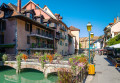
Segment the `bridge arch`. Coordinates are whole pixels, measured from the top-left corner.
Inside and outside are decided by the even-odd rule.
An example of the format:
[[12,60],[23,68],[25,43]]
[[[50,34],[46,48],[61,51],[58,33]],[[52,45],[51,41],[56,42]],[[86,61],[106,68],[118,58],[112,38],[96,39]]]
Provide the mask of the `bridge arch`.
[[44,72],[44,70],[41,66],[35,65],[31,65],[27,64],[25,65],[21,65],[21,69],[30,68],[28,69],[33,69],[37,70],[41,72]]
[[11,64],[4,64],[4,66],[6,66],[10,67],[14,69],[18,69],[17,68],[15,65]]

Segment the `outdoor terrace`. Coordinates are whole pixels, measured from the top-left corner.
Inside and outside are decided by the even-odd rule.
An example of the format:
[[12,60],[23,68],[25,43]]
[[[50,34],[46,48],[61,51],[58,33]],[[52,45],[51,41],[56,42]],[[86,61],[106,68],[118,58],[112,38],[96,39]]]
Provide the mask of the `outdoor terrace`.
[[41,43],[35,44],[37,43],[33,43],[30,45],[30,49],[35,50],[53,50],[53,44],[47,44]]
[[44,33],[38,33],[40,32],[33,33],[33,32],[29,35],[27,36],[36,37],[45,38],[46,39],[53,40],[53,35],[52,34]]

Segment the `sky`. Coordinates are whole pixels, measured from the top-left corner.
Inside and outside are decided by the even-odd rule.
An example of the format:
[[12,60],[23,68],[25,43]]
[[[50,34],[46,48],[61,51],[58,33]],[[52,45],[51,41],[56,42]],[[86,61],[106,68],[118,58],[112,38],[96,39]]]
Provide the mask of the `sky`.
[[[92,31],[90,32],[93,32],[95,36],[100,36],[104,34],[104,32],[103,30],[109,23],[114,22],[114,18],[117,18],[115,17],[120,16],[120,0],[31,0],[37,4],[39,4],[39,6],[43,8],[45,4],[46,5],[47,5],[51,11],[55,14],[55,13],[59,13],[63,18],[63,22],[66,23],[66,24],[68,27],[73,26],[80,29],[80,37],[88,37],[87,27],[86,26],[88,22],[92,22],[91,23],[93,27],[92,26]],[[0,4],[5,3],[7,4],[10,3],[17,5],[17,0],[0,0]],[[23,6],[30,0],[21,0],[22,2],[22,6]]]

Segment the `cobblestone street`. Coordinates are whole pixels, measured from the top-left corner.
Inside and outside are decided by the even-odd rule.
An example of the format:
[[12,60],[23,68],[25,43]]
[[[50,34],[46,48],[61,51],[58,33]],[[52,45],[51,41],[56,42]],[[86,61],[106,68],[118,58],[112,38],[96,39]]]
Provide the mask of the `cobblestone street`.
[[103,56],[102,54],[102,56],[96,55],[94,61],[95,59],[95,65],[96,63],[95,70],[96,68],[95,72],[96,70],[96,75],[94,76],[88,76],[87,81],[86,79],[86,83],[120,83],[120,71],[114,67],[114,66],[107,58],[107,56]]

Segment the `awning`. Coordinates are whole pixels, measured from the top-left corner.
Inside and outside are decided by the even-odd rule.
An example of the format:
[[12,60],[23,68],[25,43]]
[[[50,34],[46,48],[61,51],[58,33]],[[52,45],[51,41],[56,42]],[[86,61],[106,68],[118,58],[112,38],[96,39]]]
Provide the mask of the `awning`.
[[118,44],[116,44],[108,47],[115,48],[120,48],[120,43]]

